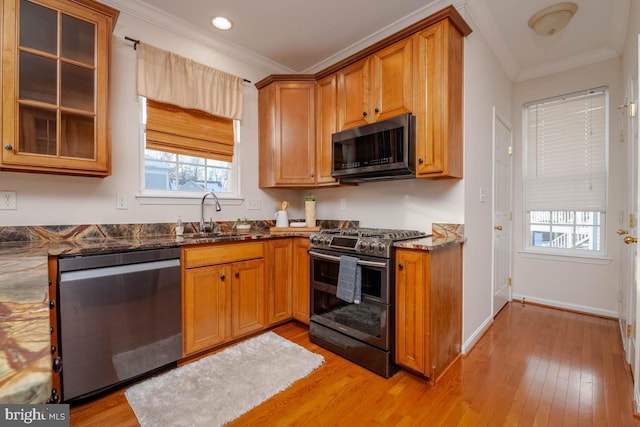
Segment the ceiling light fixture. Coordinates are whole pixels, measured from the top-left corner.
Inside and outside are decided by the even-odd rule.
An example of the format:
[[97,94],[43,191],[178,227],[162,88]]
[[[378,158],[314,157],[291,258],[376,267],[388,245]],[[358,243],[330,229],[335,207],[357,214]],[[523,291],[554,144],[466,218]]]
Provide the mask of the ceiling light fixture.
[[577,10],[578,8],[577,4],[572,2],[562,2],[550,6],[541,10],[532,16],[528,21],[528,25],[537,35],[544,36],[552,35],[563,29],[569,22]]
[[221,30],[227,30],[231,28],[232,24],[230,20],[224,17],[220,16],[217,16],[212,19],[212,25],[217,28]]

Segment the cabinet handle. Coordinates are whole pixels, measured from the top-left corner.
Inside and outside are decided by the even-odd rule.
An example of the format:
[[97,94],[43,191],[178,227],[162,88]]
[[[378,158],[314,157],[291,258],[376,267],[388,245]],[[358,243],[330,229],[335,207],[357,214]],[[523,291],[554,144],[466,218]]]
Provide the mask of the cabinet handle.
[[424,163],[424,159],[423,158],[419,158],[418,161],[419,164],[423,164]]
[[398,266],[398,267],[401,271],[404,267],[404,264],[400,263]]
[[375,113],[379,113],[380,112],[379,108],[376,107],[374,110]]
[[220,276],[220,280],[225,280],[225,275],[223,274],[221,275]]
[[367,116],[367,112],[366,111],[362,113],[363,117]]
[[10,144],[5,144],[4,147],[6,150],[12,150],[13,148],[14,147]]
[[235,272],[234,276],[237,278],[239,277],[240,273],[239,272]]

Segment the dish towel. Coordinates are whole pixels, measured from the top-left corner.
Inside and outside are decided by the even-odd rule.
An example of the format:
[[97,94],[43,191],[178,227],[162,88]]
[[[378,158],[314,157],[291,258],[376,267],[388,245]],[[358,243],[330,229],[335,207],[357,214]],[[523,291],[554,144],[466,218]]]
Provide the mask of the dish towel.
[[340,257],[340,261],[336,296],[345,301],[351,303],[359,304],[361,299],[361,267],[357,265],[358,261],[358,258],[344,255]]

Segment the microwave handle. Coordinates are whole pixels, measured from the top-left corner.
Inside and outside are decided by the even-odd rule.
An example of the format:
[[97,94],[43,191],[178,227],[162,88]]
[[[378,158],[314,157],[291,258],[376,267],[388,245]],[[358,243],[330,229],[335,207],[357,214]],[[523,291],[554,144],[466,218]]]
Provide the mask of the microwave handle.
[[[339,262],[340,258],[337,256],[327,255],[312,251],[309,251],[309,255],[311,255],[317,258],[326,260]],[[366,266],[382,268],[388,267],[386,263],[382,263],[362,260],[358,260],[357,264],[362,266]]]

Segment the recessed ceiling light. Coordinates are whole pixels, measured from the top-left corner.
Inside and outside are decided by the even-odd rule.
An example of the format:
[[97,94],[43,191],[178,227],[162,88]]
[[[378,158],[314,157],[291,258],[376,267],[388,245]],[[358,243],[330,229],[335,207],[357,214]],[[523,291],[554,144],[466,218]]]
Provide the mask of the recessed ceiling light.
[[212,25],[217,28],[221,30],[227,30],[231,28],[232,24],[230,20],[224,17],[220,16],[217,16],[212,19]]

